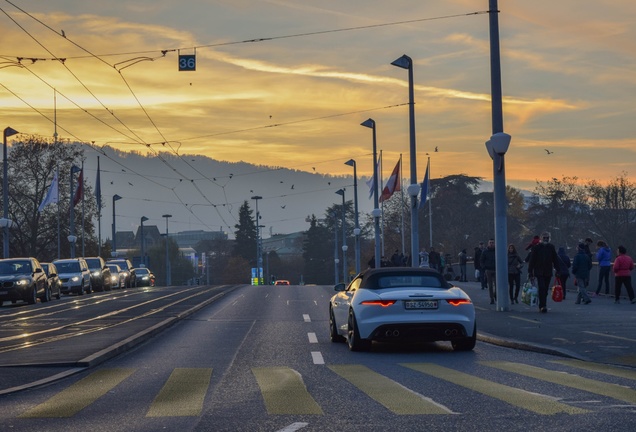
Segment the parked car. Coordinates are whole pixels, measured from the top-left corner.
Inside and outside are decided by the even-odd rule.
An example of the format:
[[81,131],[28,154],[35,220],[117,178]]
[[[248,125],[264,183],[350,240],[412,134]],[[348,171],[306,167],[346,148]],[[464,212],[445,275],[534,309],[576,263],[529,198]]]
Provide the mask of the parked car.
[[91,287],[93,291],[107,291],[111,290],[112,286],[110,271],[105,262],[101,257],[86,257],[85,259],[90,271]]
[[131,263],[128,259],[112,259],[107,261],[108,264],[115,264],[119,266],[121,270],[125,275],[125,283],[124,287],[127,288],[134,287],[136,282],[135,274],[135,270]]
[[137,287],[144,286],[155,286],[155,276],[148,268],[142,267],[144,268],[137,268],[133,270],[135,270],[136,284]]
[[417,342],[450,341],[454,350],[465,351],[472,350],[476,342],[476,332],[475,309],[470,297],[461,289],[452,285],[436,270],[423,268],[389,267],[391,268],[370,269],[360,273],[347,287],[342,283],[335,286],[336,294],[330,299],[329,312],[330,338],[333,342],[346,341],[351,351],[360,351],[370,348],[372,341],[389,342]]
[[275,285],[290,285],[290,282],[287,280],[276,280],[274,284]]
[[111,276],[111,286],[113,289],[118,288],[125,288],[125,280],[126,276],[124,272],[122,272],[119,266],[115,264],[111,264],[107,263],[107,267],[109,268]]
[[57,300],[61,298],[61,294],[62,284],[60,278],[59,280],[58,271],[54,263],[41,263],[41,266],[46,274],[50,292],[51,297],[55,296]]
[[58,270],[58,275],[62,283],[62,293],[66,294],[75,293],[79,295],[92,292],[90,277],[90,272],[86,261],[82,258],[74,258],[72,259],[66,259],[56,260],[53,262],[56,266]]
[[37,259],[33,258],[0,259],[0,306],[5,300],[15,302],[21,300],[34,305],[39,297],[43,303],[50,300],[50,293],[46,275]]

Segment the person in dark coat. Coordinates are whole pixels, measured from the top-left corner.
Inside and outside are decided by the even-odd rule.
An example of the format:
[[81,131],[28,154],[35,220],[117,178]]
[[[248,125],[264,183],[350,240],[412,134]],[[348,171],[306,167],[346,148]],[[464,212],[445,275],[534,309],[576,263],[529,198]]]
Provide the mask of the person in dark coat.
[[558,255],[561,261],[561,267],[559,268],[558,275],[561,282],[561,285],[563,289],[563,300],[567,299],[566,298],[566,294],[567,290],[566,289],[567,281],[569,277],[570,273],[571,261],[565,251],[564,247],[559,247],[558,251]]
[[474,252],[474,265],[476,270],[479,270],[479,276],[476,280],[481,283],[481,288],[483,291],[486,287],[484,270],[481,266],[481,255],[484,249],[484,243],[480,242],[478,247],[475,247]]
[[521,280],[521,270],[524,262],[518,254],[514,244],[510,244],[508,248],[508,273],[509,295],[511,302],[511,304],[516,303],[518,304],[518,298],[520,290]]
[[587,293],[587,288],[589,281],[590,270],[592,267],[592,261],[587,251],[586,246],[583,242],[578,245],[578,252],[573,259],[572,268],[572,273],[575,277],[575,284],[578,290],[577,298],[574,304],[581,304],[579,303],[587,304],[592,303]]
[[487,248],[482,252],[480,260],[482,269],[484,270],[490,297],[490,304],[494,304],[496,299],[496,262],[495,243],[494,239],[489,239]]
[[536,279],[539,301],[539,308],[541,313],[547,313],[547,298],[551,281],[553,274],[553,269],[557,271],[560,267],[560,260],[554,245],[550,243],[550,233],[546,232],[541,234],[541,242],[533,247],[531,251],[530,256],[528,271],[530,277]]

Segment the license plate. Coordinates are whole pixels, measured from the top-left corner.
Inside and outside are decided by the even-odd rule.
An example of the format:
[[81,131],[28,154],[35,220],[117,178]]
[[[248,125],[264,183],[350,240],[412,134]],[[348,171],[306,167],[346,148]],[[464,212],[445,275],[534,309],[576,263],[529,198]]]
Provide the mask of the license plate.
[[424,300],[422,301],[406,301],[404,302],[405,306],[405,309],[437,309],[438,307],[438,301],[436,300]]

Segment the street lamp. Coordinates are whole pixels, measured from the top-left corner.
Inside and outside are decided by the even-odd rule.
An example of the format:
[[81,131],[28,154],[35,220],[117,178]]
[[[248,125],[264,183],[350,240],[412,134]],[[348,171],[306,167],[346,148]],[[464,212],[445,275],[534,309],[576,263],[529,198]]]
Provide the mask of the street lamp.
[[345,164],[353,167],[354,171],[354,213],[355,225],[354,229],[355,241],[355,270],[356,274],[360,273],[360,240],[359,236],[361,231],[359,225],[358,197],[357,182],[357,174],[356,161],[352,159],[348,160]]
[[377,151],[376,128],[376,122],[370,118],[361,123],[361,125],[372,129],[373,153],[373,194],[374,208],[372,211],[374,221],[375,259],[375,268],[380,268],[381,266],[380,262],[381,258],[381,250],[380,229],[379,220],[381,213],[379,206],[378,188],[379,182],[377,168]]
[[261,268],[262,259],[261,255],[260,232],[259,217],[260,219],[258,208],[258,200],[262,199],[262,196],[252,196],[251,199],[255,200],[256,222],[256,236],[257,234],[256,243],[256,265],[257,281],[257,285],[261,284],[262,275]]
[[70,241],[70,236],[75,238],[74,215],[74,198],[75,198],[73,182],[74,178],[74,174],[81,170],[78,166],[72,165],[70,172],[70,227],[69,231],[70,233],[69,237],[70,247],[70,257],[75,259],[75,247],[76,241]]
[[112,226],[112,248],[111,255],[112,257],[116,257],[116,249],[117,251],[116,244],[116,217],[115,202],[123,198],[115,193],[112,198],[113,217]]
[[1,222],[3,229],[3,258],[9,258],[9,228],[13,225],[12,221],[8,219],[9,206],[8,189],[8,172],[7,137],[20,133],[10,127],[6,127],[3,132],[3,211],[3,217]]
[[145,243],[144,226],[144,222],[149,220],[146,216],[142,216],[140,220],[141,220],[141,226],[140,230],[141,238],[141,260],[144,265],[148,265],[147,264],[145,256]]
[[508,271],[507,248],[507,212],[504,155],[508,148],[511,140],[510,135],[504,134],[501,73],[498,15],[499,11],[497,0],[489,0],[490,57],[491,75],[491,100],[492,122],[492,136],[486,146],[493,160],[494,211],[496,263],[496,282],[497,290],[496,311],[509,311],[509,297],[506,292]]
[[165,214],[161,216],[165,218],[166,218],[166,235],[165,233],[166,239],[166,286],[170,286],[171,284],[171,272],[169,256],[169,245],[168,238],[169,240],[168,229],[168,219],[172,217],[173,216],[169,214]]
[[345,189],[340,189],[334,193],[342,195],[342,239],[343,261],[342,259],[343,265],[343,281],[345,284],[348,282],[347,271],[347,259],[346,252],[348,248],[346,245],[346,234],[345,211]]
[[410,167],[411,183],[407,189],[411,199],[411,261],[413,267],[418,267],[419,245],[418,225],[417,204],[417,197],[419,190],[419,184],[417,180],[416,153],[415,121],[414,104],[414,96],[413,63],[411,57],[404,55],[391,63],[393,65],[408,70],[409,90],[409,126],[410,148]]
[[338,251],[338,237],[337,232],[338,226],[335,212],[331,212],[330,215],[333,219],[334,225],[333,223],[334,239],[334,285],[338,285],[339,281],[338,265],[339,261],[338,256],[339,256]]

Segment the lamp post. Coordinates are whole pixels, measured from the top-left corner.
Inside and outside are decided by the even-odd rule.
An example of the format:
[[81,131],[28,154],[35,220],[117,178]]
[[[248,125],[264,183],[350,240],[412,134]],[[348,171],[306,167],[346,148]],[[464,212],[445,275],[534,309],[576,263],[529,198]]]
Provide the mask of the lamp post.
[[9,206],[8,189],[8,160],[7,141],[7,137],[20,133],[10,127],[6,127],[3,132],[3,218],[1,224],[3,228],[3,258],[9,258],[9,229],[13,223],[12,221],[8,219]]
[[333,227],[334,233],[334,283],[336,286],[339,282],[338,263],[339,263],[338,254],[338,237],[337,233],[338,227],[335,211],[330,214],[333,219],[334,223]]
[[417,203],[417,197],[420,187],[417,181],[416,150],[415,124],[414,103],[414,93],[413,64],[412,60],[408,55],[404,55],[391,63],[393,65],[408,70],[409,90],[409,126],[410,148],[410,169],[411,183],[407,189],[408,193],[411,197],[411,261],[413,267],[418,267],[418,260],[415,258],[419,256],[419,241],[418,226]]
[[507,212],[505,172],[504,156],[509,146],[511,138],[508,134],[503,133],[503,117],[501,72],[498,17],[498,0],[489,0],[490,57],[491,77],[491,100],[492,122],[492,135],[486,146],[493,160],[494,210],[496,265],[496,278],[497,294],[496,307],[497,311],[509,311],[509,297],[506,292],[508,268],[507,253]]
[[252,196],[251,199],[255,200],[256,222],[256,265],[257,281],[257,285],[260,285],[262,277],[261,272],[262,263],[260,237],[260,226],[259,221],[260,217],[258,209],[258,200],[262,199],[262,196]]
[[352,159],[348,160],[345,164],[353,167],[354,171],[354,215],[355,225],[354,229],[355,241],[355,270],[356,274],[360,273],[360,233],[361,231],[359,225],[358,197],[357,182],[357,174],[356,161]]
[[380,268],[381,252],[380,227],[379,220],[382,211],[379,208],[379,202],[378,189],[379,181],[377,169],[377,151],[376,128],[376,122],[370,118],[361,123],[361,125],[372,129],[373,155],[373,194],[374,208],[372,211],[372,215],[374,219],[375,257],[375,268]]
[[345,284],[348,283],[347,270],[347,259],[346,252],[348,248],[346,244],[346,228],[345,205],[345,189],[340,189],[334,193],[342,195],[342,213],[341,217],[342,221],[341,220],[342,226],[342,242],[343,260],[342,258],[343,266],[343,281]]
[[[74,200],[75,196],[73,183],[75,173],[80,171],[81,169],[73,164],[70,171],[70,228],[69,230],[70,234],[68,238],[70,245],[70,257],[75,259],[75,250],[76,238],[75,234],[74,217]],[[71,240],[73,237],[75,240]]]
[[117,252],[116,243],[116,207],[115,202],[121,199],[122,197],[116,194],[112,197],[113,218],[112,225],[112,248],[111,255],[112,257],[116,257],[116,250]]
[[173,216],[169,214],[165,214],[161,216],[165,218],[166,218],[166,235],[165,233],[166,239],[166,286],[170,286],[171,284],[171,272],[169,256],[169,245],[168,238],[169,240],[168,227],[168,219],[172,217]]
[[141,260],[144,265],[147,265],[145,255],[145,243],[144,226],[144,222],[149,220],[146,216],[142,216],[140,220],[141,220],[141,226],[140,230],[141,238]]

